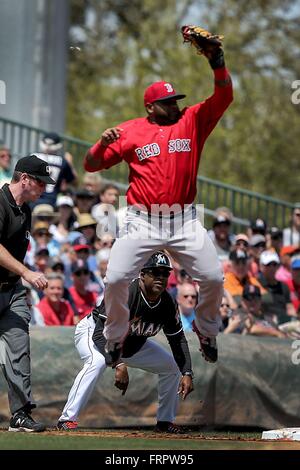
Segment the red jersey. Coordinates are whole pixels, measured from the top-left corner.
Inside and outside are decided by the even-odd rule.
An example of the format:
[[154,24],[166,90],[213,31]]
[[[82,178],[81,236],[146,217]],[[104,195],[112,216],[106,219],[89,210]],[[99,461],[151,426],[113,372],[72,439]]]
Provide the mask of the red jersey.
[[80,320],[90,313],[95,306],[97,298],[97,294],[95,292],[89,291],[84,295],[82,295],[76,290],[74,286],[73,286],[68,289],[73,300],[76,308],[79,315]]
[[[193,106],[184,108],[181,113],[179,120],[173,124],[163,126],[149,121],[147,117],[134,119],[117,125],[123,129],[118,140],[106,147],[101,145],[101,140],[92,147],[89,152],[95,159],[99,160],[100,170],[107,169],[125,160],[129,167],[129,188],[127,192],[127,204],[132,205],[143,205],[149,210],[152,204],[180,204],[181,208],[185,204],[191,204],[195,198],[197,187],[197,176],[201,153],[206,140],[233,99],[231,80],[225,87],[223,81],[229,78],[229,73],[225,67],[215,70],[215,90],[213,95],[204,101]],[[85,160],[85,169],[90,172],[99,171],[94,169]]]
[[36,306],[44,317],[45,325],[50,326],[74,326],[74,313],[72,308],[69,302],[65,300],[61,300],[60,304],[60,308],[59,312],[53,309],[53,308],[45,296]]

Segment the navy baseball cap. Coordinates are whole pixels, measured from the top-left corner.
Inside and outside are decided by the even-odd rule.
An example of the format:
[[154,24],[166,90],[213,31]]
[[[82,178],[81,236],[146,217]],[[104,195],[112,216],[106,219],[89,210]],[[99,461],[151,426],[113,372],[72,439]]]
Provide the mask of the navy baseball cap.
[[260,234],[265,235],[267,229],[267,225],[266,221],[260,218],[258,218],[252,221],[250,226],[254,234]]
[[145,90],[144,97],[144,101],[145,107],[147,104],[151,104],[157,101],[163,101],[169,99],[174,99],[178,100],[186,97],[186,95],[176,93],[176,92],[171,83],[163,81],[159,81],[152,84]]
[[55,180],[52,179],[50,175],[50,168],[47,162],[37,157],[37,156],[33,154],[24,157],[18,160],[15,167],[15,171],[21,172],[22,173],[26,173],[30,176],[36,177],[41,181],[48,184],[56,184]]
[[91,272],[90,271],[88,263],[80,259],[79,259],[75,261],[71,264],[71,272],[74,273],[84,270],[85,271]]
[[171,265],[170,260],[166,254],[162,252],[156,252],[150,257],[144,265],[142,269],[142,271],[144,270],[156,268],[163,268],[167,269],[171,271],[172,270],[172,266]]
[[237,262],[235,263],[240,262],[247,263],[248,259],[249,261],[249,257],[248,255],[244,250],[240,249],[234,249],[234,250],[230,252],[229,257],[230,261]]

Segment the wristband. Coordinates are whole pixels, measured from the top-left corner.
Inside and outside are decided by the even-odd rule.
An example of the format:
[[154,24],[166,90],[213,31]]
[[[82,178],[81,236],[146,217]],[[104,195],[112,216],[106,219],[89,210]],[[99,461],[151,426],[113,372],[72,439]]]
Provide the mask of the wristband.
[[183,372],[182,375],[183,376],[190,376],[193,380],[194,375],[192,371],[185,371],[187,372]]
[[211,68],[215,70],[215,69],[222,68],[225,66],[224,56],[223,51],[221,48],[218,48],[216,52],[212,58],[209,61]]
[[125,366],[127,365],[123,362],[119,363],[114,367],[117,368],[120,366],[125,365]]

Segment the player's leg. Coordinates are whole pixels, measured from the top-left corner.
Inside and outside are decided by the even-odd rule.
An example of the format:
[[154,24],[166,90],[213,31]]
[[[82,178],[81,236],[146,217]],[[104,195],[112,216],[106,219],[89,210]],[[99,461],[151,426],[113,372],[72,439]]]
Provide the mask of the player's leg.
[[75,344],[81,358],[84,362],[83,367],[76,377],[69,393],[68,398],[58,422],[58,429],[72,429],[76,428],[79,414],[87,403],[98,379],[102,375],[106,368],[105,360],[103,356],[98,350],[94,344],[92,338],[95,325],[92,315],[88,318],[86,317],[79,322],[75,331]]
[[143,347],[135,354],[129,358],[123,358],[124,362],[130,367],[139,368],[154,374],[158,374],[158,402],[157,421],[160,422],[173,423],[176,416],[178,401],[178,397],[177,393],[179,385],[181,374],[173,357],[166,349],[154,341],[148,339]]
[[146,218],[135,214],[130,214],[130,216],[126,216],[126,229],[122,237],[116,240],[111,250],[106,276],[107,282],[105,294],[105,302],[107,319],[104,330],[104,334],[107,339],[111,349],[113,349],[114,345],[122,342],[128,331],[128,321],[129,317],[128,302],[128,287],[131,280],[137,277],[141,268],[147,260],[161,245],[160,240],[151,238],[151,228]]
[[1,341],[0,345],[1,365],[5,378],[8,384],[8,394],[9,404],[12,415],[10,422],[9,431],[13,431],[40,432],[45,430],[45,426],[41,423],[36,423],[31,416],[31,410],[37,406],[32,402],[31,391],[30,343],[29,334],[30,312],[26,300],[26,292],[24,286],[20,283],[8,293],[1,293],[1,299],[2,303],[0,321],[0,331]]
[[213,362],[217,361],[217,351],[215,339],[219,331],[220,319],[219,309],[223,293],[223,274],[220,261],[218,259],[215,247],[199,220],[186,219],[182,234],[175,234],[168,243],[168,249],[176,261],[188,272],[191,277],[199,282],[200,290],[199,302],[196,308],[196,312],[195,329],[199,337],[202,351],[206,359]]

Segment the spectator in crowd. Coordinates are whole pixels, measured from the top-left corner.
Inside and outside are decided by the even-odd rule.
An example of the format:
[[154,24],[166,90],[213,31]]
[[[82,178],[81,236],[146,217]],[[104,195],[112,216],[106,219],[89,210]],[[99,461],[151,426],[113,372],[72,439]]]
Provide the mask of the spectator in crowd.
[[275,276],[280,264],[280,259],[278,255],[275,251],[265,251],[261,253],[260,260],[260,271],[258,280],[268,293],[262,297],[262,311],[266,319],[270,319],[277,325],[291,320],[291,317],[296,317],[296,312],[291,300],[289,290],[287,285],[277,280]]
[[297,203],[293,211],[292,217],[291,226],[284,229],[283,232],[283,246],[288,246],[292,245],[300,247],[300,203]]
[[277,326],[270,321],[265,319],[261,307],[261,293],[259,287],[252,285],[246,285],[243,290],[241,302],[241,305],[237,312],[242,318],[244,329],[243,334],[249,334],[259,336],[271,336],[281,338],[283,338],[287,336],[277,328]]
[[51,273],[47,275],[48,283],[48,287],[44,291],[44,297],[36,306],[42,315],[46,326],[70,326],[74,325],[74,313],[69,302],[63,298],[64,286],[64,276],[60,273]]
[[91,191],[84,188],[79,188],[75,193],[75,211],[77,218],[78,218],[80,214],[86,213],[90,213],[93,205],[96,204],[96,197],[95,193]]
[[49,225],[47,222],[39,221],[34,224],[32,232],[33,243],[33,247],[34,251],[38,250],[40,246],[46,246],[48,250],[51,257],[59,255],[59,250],[60,246],[58,242],[52,239],[52,235],[49,229]]
[[283,243],[283,231],[281,230],[277,227],[273,226],[268,231],[266,239],[267,243],[267,248],[270,250],[275,251],[279,256]]
[[117,227],[117,218],[116,207],[118,202],[119,194],[119,190],[116,185],[110,184],[106,184],[103,188],[100,193],[100,203],[95,205],[92,209],[91,213],[93,217],[97,222],[101,224],[103,228],[108,227],[108,231],[114,233],[114,228]]
[[[88,264],[90,272],[91,272],[90,277],[91,282],[97,282],[94,272],[97,270],[97,262],[96,255],[92,252],[91,247],[87,242],[84,236],[80,234],[80,237],[75,239],[72,244],[73,254],[76,256],[71,256],[71,262],[81,259]],[[97,290],[96,286],[94,286],[93,289]]]
[[257,277],[259,273],[259,262],[261,253],[265,250],[266,250],[266,239],[264,235],[259,234],[255,234],[250,238],[249,243],[250,247],[249,252],[251,259],[249,270],[252,276]]
[[35,253],[34,260],[34,265],[37,271],[44,273],[49,264],[49,251],[46,245],[40,245],[37,249]]
[[6,183],[10,183],[11,179],[12,179],[11,162],[11,156],[10,152],[8,148],[0,144],[0,188]]
[[215,246],[218,256],[219,260],[222,261],[228,260],[231,246],[230,232],[231,222],[226,213],[222,214],[219,214],[214,218],[213,223],[213,230],[209,232],[209,234]]
[[91,250],[94,251],[94,245],[96,238],[96,231],[97,223],[95,219],[88,213],[80,213],[77,219],[76,226],[76,230],[80,232],[84,237]]
[[55,222],[58,215],[58,213],[54,211],[54,207],[48,204],[40,204],[35,206],[32,212],[32,223],[34,226],[34,223],[39,221],[42,222],[48,222],[49,226]]
[[[239,249],[244,250],[248,255],[249,253],[249,239],[247,235],[243,233],[240,233],[236,235],[236,236],[233,244],[231,250]],[[229,271],[231,270],[231,262],[229,258],[226,260],[222,261],[222,265],[224,274]]]
[[[66,285],[65,266],[63,262],[59,256],[54,256],[54,257],[50,259],[48,266],[46,270],[46,275],[49,275],[51,273],[58,273],[62,275],[64,279],[64,283],[63,296],[64,299],[69,302],[75,315],[78,315],[78,313],[72,297],[70,294],[68,287]],[[73,284],[70,280],[69,285]]]
[[45,203],[55,206],[57,195],[61,192],[66,191],[68,184],[76,184],[77,180],[77,175],[72,162],[72,157],[69,153],[64,156],[61,154],[63,145],[58,134],[50,132],[45,134],[40,142],[40,151],[43,152],[35,155],[47,162],[50,168],[51,175],[56,182],[54,186],[47,185],[45,191],[37,202],[37,204]]
[[241,249],[249,253],[249,238],[246,234],[242,233],[240,233],[236,235],[235,240],[232,248]]
[[69,196],[63,195],[59,195],[57,198],[56,205],[58,212],[58,221],[56,225],[51,227],[51,232],[53,236],[53,239],[57,241],[61,245],[70,242],[70,238],[69,236],[72,229],[76,220],[76,217],[73,211],[74,205],[73,199]]
[[111,249],[112,246],[115,240],[115,239],[111,233],[107,232],[106,233],[100,234],[100,238],[98,238],[98,234],[97,232],[97,237],[95,241],[94,246],[97,252],[98,251],[104,249]]
[[106,274],[110,253],[110,248],[104,248],[99,251],[98,251],[96,256],[97,262],[97,268],[98,268],[96,272],[97,277],[104,288],[104,281]]
[[91,310],[95,307],[97,298],[97,293],[89,290],[90,272],[88,264],[81,259],[79,259],[73,263],[71,268],[72,272],[73,284],[69,289],[69,291],[73,299],[79,318],[76,318],[76,323],[90,313]]
[[240,322],[238,317],[237,319],[237,314],[235,314],[235,310],[236,310],[238,306],[230,293],[224,288],[224,293],[220,307],[220,316],[221,318],[220,331],[225,334],[232,333],[241,333],[242,329],[239,330]]
[[184,331],[193,331],[192,324],[195,318],[195,308],[197,304],[197,293],[196,289],[194,285],[190,283],[184,283],[179,285],[177,291],[177,300],[180,316]]
[[291,280],[292,278],[291,267],[291,260],[292,256],[298,253],[300,253],[300,248],[298,248],[294,246],[286,246],[281,248],[280,255],[281,265],[277,271],[276,274],[276,279],[279,281],[287,283],[287,281]]
[[291,267],[292,279],[287,281],[287,284],[289,288],[291,297],[291,299],[298,316],[300,313],[300,256],[298,255],[297,255],[291,259]]
[[236,249],[230,253],[231,271],[225,273],[225,278],[224,287],[233,297],[235,301],[239,304],[240,302],[244,287],[249,284],[256,285],[260,289],[262,294],[266,293],[265,289],[261,285],[257,279],[249,274],[249,257],[245,251],[240,249]]
[[267,225],[266,221],[260,218],[256,218],[255,220],[251,221],[250,226],[248,229],[248,235],[250,239],[253,235],[257,235],[257,234],[265,236],[267,232]]
[[93,173],[85,172],[82,181],[82,187],[87,190],[92,192],[98,197],[102,188],[103,184],[101,175],[98,173]]

